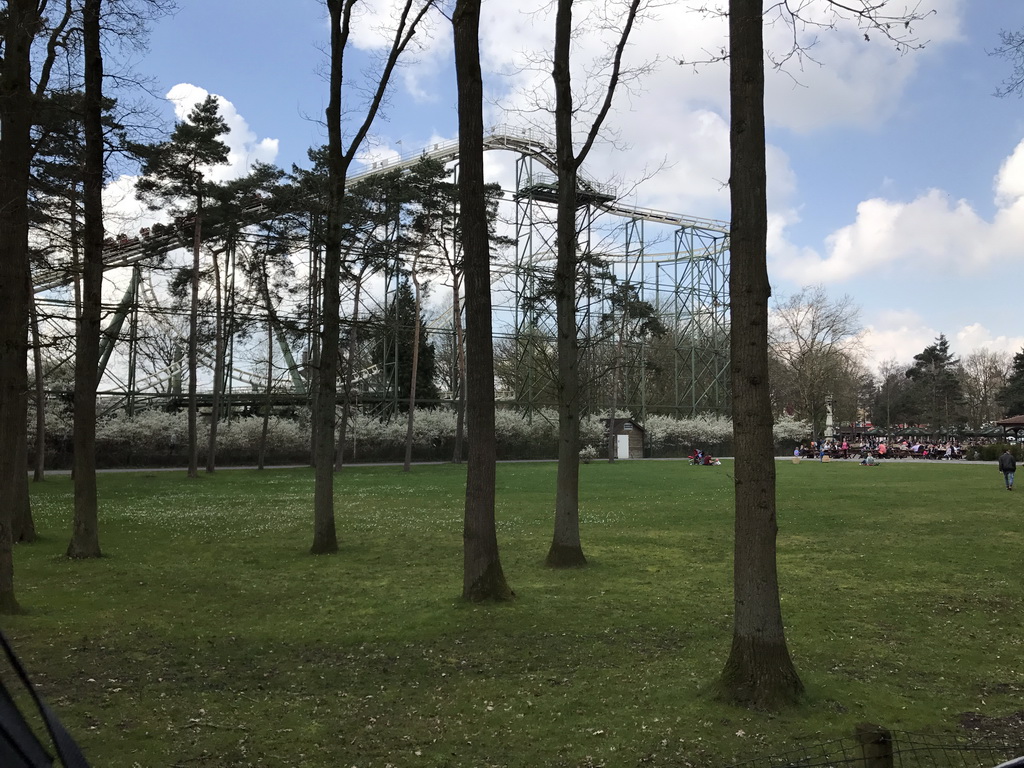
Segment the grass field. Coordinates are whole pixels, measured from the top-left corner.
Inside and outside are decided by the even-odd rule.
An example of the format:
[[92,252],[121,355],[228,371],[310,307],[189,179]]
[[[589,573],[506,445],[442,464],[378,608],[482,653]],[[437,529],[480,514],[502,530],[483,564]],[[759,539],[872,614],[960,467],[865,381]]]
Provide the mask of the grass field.
[[502,464],[498,472],[499,538],[504,569],[519,598],[511,604],[474,606],[460,602],[463,467],[346,468],[337,481],[338,556],[311,557],[311,470],[225,471],[190,481],[177,471],[101,475],[101,560],[71,563],[62,556],[70,530],[72,484],[65,476],[31,487],[40,542],[16,549],[16,585],[26,614],[2,620],[30,671],[96,766],[147,766],[665,766],[715,765],[849,735],[858,722],[873,721],[896,729],[955,732],[965,712],[1000,717],[1020,710],[1024,679],[1024,490],[1007,494],[993,465],[779,463],[779,567],[790,648],[809,693],[800,709],[769,714],[721,706],[702,693],[722,667],[731,639],[732,464],[700,469],[677,461],[635,461],[581,466],[582,532],[589,568],[551,571],[542,564],[550,540],[555,464]]

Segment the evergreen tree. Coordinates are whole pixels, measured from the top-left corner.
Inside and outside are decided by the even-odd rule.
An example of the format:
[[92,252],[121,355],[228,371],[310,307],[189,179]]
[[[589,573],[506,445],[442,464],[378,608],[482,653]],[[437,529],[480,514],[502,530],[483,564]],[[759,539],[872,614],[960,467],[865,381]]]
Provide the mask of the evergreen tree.
[[1011,370],[1004,388],[997,397],[997,401],[1002,408],[1004,417],[1007,417],[1024,414],[1024,348],[1014,356],[1011,366]]
[[191,111],[186,120],[177,124],[168,141],[150,145],[133,145],[142,160],[142,176],[136,185],[137,195],[155,208],[169,206],[192,222],[191,306],[190,311],[188,351],[189,390],[188,401],[189,477],[198,477],[197,401],[198,327],[200,257],[203,240],[203,226],[207,205],[213,194],[215,184],[209,178],[210,166],[227,163],[228,149],[222,138],[229,130],[219,113],[216,97],[210,95]]
[[906,371],[906,375],[913,383],[913,395],[918,405],[921,419],[934,429],[953,426],[962,422],[962,383],[959,374],[959,360],[951,354],[947,338],[941,333],[933,344],[914,356],[914,366]]
[[878,380],[873,389],[869,412],[869,419],[874,426],[889,428],[899,424],[913,423],[919,420],[919,412],[912,393],[913,384],[905,375],[905,364],[897,363],[894,359],[881,364],[878,373]]
[[[615,342],[615,351],[610,367],[609,425],[614,425],[619,391],[626,395],[626,368],[623,351],[628,340],[634,343],[664,336],[668,331],[651,302],[642,299],[638,287],[628,282],[617,284],[614,279],[608,296],[610,308],[601,318],[599,325]],[[616,435],[614,429],[609,429],[607,450],[609,461],[614,461],[616,457]]]
[[[411,391],[414,335],[416,304],[413,292],[407,280],[402,280],[389,307],[374,323],[377,328],[376,360],[387,373],[387,384],[386,397],[390,400],[397,400],[398,408],[403,411],[407,409]],[[435,378],[435,351],[425,334],[420,334],[416,382],[416,407],[431,407],[437,405],[439,394]]]

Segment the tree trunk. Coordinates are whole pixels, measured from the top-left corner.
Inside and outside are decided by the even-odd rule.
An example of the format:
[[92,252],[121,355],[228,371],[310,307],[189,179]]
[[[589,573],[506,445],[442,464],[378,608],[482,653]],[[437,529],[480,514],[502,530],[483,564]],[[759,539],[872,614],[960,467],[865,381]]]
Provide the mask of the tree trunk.
[[411,469],[412,453],[414,431],[414,424],[416,405],[416,397],[419,355],[419,348],[421,329],[421,288],[416,272],[416,264],[414,259],[412,270],[412,277],[415,293],[415,309],[410,391],[407,419],[407,429],[405,441],[405,453],[403,471],[408,473]]
[[36,403],[35,440],[36,447],[34,459],[33,482],[42,482],[45,478],[46,440],[46,431],[45,418],[46,412],[44,375],[37,306],[34,300],[33,289],[29,273],[29,292],[33,366],[35,379],[35,399]]
[[314,535],[311,554],[330,554],[338,551],[334,506],[334,462],[338,356],[340,324],[340,292],[341,248],[346,166],[344,162],[341,127],[342,97],[342,72],[347,16],[342,0],[327,0],[330,16],[330,56],[329,101],[326,111],[328,131],[328,185],[329,189],[324,264],[321,282],[322,293],[320,338],[315,410],[313,414],[315,483],[314,494]]
[[83,189],[83,208],[84,212],[82,310],[76,342],[74,414],[74,518],[72,535],[66,554],[74,558],[93,558],[101,556],[99,540],[95,437],[103,268],[103,237],[104,231],[102,201],[103,170],[102,85],[103,70],[100,43],[100,24],[101,0],[86,0],[83,7],[83,29],[85,80],[84,110],[85,166]]
[[[18,474],[17,504],[14,511],[12,522],[12,538],[15,543],[27,543],[34,542],[37,536],[32,515],[31,503],[26,473]],[[35,385],[36,399],[40,400],[42,366],[39,342],[38,326],[30,270],[25,273],[26,283],[26,296],[29,303],[30,323],[32,335],[32,346],[36,380]],[[36,434],[36,473],[41,481],[39,457],[41,444],[45,451],[45,421],[42,426],[43,436],[40,441],[40,413],[46,414],[37,403]],[[27,434],[18,447],[22,454],[16,463],[24,467],[28,467],[27,450]]]
[[457,363],[457,375],[456,426],[452,462],[460,464],[463,460],[466,400],[466,360],[463,334],[461,301],[458,275],[453,273],[453,316]]
[[33,35],[38,23],[38,3],[34,0],[8,0],[6,18],[3,67],[0,71],[0,164],[0,228],[0,613],[9,614],[19,611],[14,589],[12,518],[20,498],[18,478],[27,476],[27,467],[20,463],[19,442],[25,440],[26,420],[28,295],[28,192],[31,157],[31,76],[30,53]]
[[570,71],[570,48],[572,33],[571,0],[558,0],[553,67],[552,73],[555,93],[555,123],[558,188],[556,245],[557,255],[554,288],[556,310],[558,363],[557,400],[559,419],[559,434],[554,533],[545,563],[552,567],[578,567],[586,564],[580,538],[579,521],[579,460],[580,444],[579,351],[576,312],[577,235],[576,230],[577,197],[576,192],[578,164],[573,151],[572,120],[573,106]]
[[310,466],[315,467],[317,444],[317,415],[319,411],[318,391],[320,350],[320,320],[322,309],[320,298],[322,294],[322,274],[320,250],[311,247],[311,256],[310,283],[309,344],[310,349],[307,361],[310,420]]
[[[264,292],[268,310],[267,331],[267,373],[264,404],[264,408],[258,452],[258,458],[257,469],[264,470],[267,440],[268,436],[270,415],[272,406],[273,369],[274,341],[274,330],[270,310],[271,303],[268,291],[264,282]],[[266,274],[263,279],[266,280]]]
[[365,262],[358,274],[354,292],[353,309],[349,338],[348,356],[345,373],[342,414],[339,429],[335,469],[340,471],[344,463],[344,452],[347,439],[348,427],[352,409],[351,404],[352,389],[354,380],[354,368],[358,351],[358,330],[359,310],[363,277],[367,268]]
[[489,252],[483,161],[482,77],[480,68],[479,41],[480,0],[458,0],[452,17],[458,93],[460,174],[458,181],[466,287],[466,331],[467,357],[473,363],[467,366],[467,413],[469,425],[469,446],[464,524],[463,598],[470,601],[511,600],[515,595],[506,581],[500,562],[495,521],[496,460],[492,325]]
[[329,98],[326,114],[328,133],[328,199],[323,288],[321,340],[315,412],[313,417],[315,477],[314,504],[314,540],[311,550],[314,554],[337,552],[337,544],[333,500],[334,462],[339,334],[341,250],[344,214],[343,209],[347,171],[377,114],[399,57],[411,39],[419,22],[432,3],[424,3],[410,19],[414,0],[407,0],[397,15],[397,28],[363,122],[357,127],[347,150],[343,152],[342,133],[342,75],[345,51],[349,37],[351,17],[356,0],[327,0],[330,19],[330,57]]
[[211,400],[211,411],[207,450],[206,473],[214,473],[216,466],[217,431],[221,407],[220,403],[225,364],[226,348],[224,337],[224,314],[222,308],[222,285],[217,257],[215,253],[213,257],[215,330],[215,351],[213,385]]
[[36,541],[37,535],[33,520],[27,472],[27,441],[23,438],[18,444],[19,454],[18,464],[24,468],[17,476],[18,483],[17,492],[18,501],[14,512],[12,524],[12,538],[15,543],[30,543]]
[[774,708],[797,700],[804,689],[789,655],[784,633],[777,576],[775,474],[768,369],[767,317],[770,292],[766,264],[767,220],[763,88],[762,0],[730,0],[731,172],[730,188],[732,208],[730,285],[732,382],[735,459],[734,630],[731,652],[719,680],[719,692],[727,701],[764,708]]
[[190,312],[189,316],[188,367],[188,461],[187,477],[198,478],[198,404],[197,400],[198,370],[198,321],[200,262],[203,206],[202,197],[198,197],[194,220]]

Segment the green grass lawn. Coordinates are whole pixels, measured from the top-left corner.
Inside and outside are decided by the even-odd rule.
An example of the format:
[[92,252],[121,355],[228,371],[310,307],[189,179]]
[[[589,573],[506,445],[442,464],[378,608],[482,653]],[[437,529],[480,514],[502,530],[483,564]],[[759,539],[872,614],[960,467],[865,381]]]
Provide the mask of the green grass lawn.
[[336,484],[340,554],[320,558],[306,554],[312,539],[312,471],[223,471],[191,481],[178,471],[101,475],[101,560],[73,563],[62,557],[70,531],[72,484],[65,476],[31,487],[40,541],[16,550],[16,585],[25,613],[2,622],[37,682],[97,766],[164,766],[667,766],[712,765],[847,736],[858,722],[871,721],[902,730],[956,731],[963,712],[999,716],[1020,710],[1024,679],[1021,602],[1024,585],[1024,490],[1007,494],[993,465],[779,463],[779,567],[790,650],[809,692],[801,708],[771,715],[721,706],[702,693],[724,664],[731,638],[732,464],[700,469],[675,460],[581,466],[582,532],[589,568],[555,572],[542,566],[552,530],[554,463],[502,464],[498,472],[499,538],[505,572],[519,599],[507,605],[461,603],[461,526],[464,467],[423,465],[404,475],[399,468],[345,467]]

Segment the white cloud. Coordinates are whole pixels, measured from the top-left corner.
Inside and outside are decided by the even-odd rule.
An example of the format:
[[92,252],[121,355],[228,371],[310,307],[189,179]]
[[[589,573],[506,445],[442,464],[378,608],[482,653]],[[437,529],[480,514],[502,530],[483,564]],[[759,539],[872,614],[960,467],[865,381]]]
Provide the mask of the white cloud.
[[867,365],[871,371],[877,371],[881,363],[894,360],[900,365],[912,366],[914,356],[936,341],[941,333],[945,333],[952,353],[960,358],[983,348],[993,352],[1015,354],[1024,348],[1024,335],[1009,335],[994,332],[980,323],[973,323],[952,331],[931,327],[917,312],[906,310],[884,310],[869,318],[861,337]]
[[136,198],[135,187],[139,177],[135,175],[123,175],[106,185],[103,192],[104,216],[104,226],[108,235],[121,233],[134,235],[140,229],[158,222],[166,222],[168,217],[161,211],[150,211],[147,206]]
[[903,310],[884,310],[866,319],[865,328],[860,337],[868,368],[875,373],[881,363],[894,360],[899,364],[908,366],[913,362],[913,357],[934,341],[940,332],[926,324],[922,318],[915,312]]
[[1002,165],[995,179],[995,200],[999,208],[990,222],[982,218],[967,200],[952,200],[941,190],[931,189],[909,202],[873,198],[859,203],[855,221],[827,236],[824,255],[808,248],[799,252],[785,240],[785,226],[795,219],[782,215],[772,243],[773,273],[785,279],[807,282],[838,283],[866,274],[891,275],[906,271],[948,275],[968,275],[997,262],[1021,261],[1020,245],[1024,237],[1024,141],[1021,141]]
[[995,333],[979,323],[974,323],[958,330],[950,340],[951,349],[958,355],[962,356],[974,351],[985,348],[992,352],[1001,352],[1013,355],[1021,351],[1024,346],[1024,335],[1013,336]]
[[[877,126],[897,112],[903,105],[901,96],[911,79],[930,57],[932,48],[960,39],[960,20],[963,14],[963,0],[934,0],[918,7],[922,12],[932,7],[936,12],[913,25],[911,37],[927,45],[925,50],[913,50],[901,54],[893,43],[875,31],[862,29],[850,19],[836,18],[834,7],[824,3],[811,3],[804,9],[819,26],[809,25],[796,29],[796,39],[804,47],[805,56],[791,59],[779,70],[770,70],[766,75],[766,115],[769,123],[804,133],[832,126]],[[776,59],[790,49],[794,40],[794,30],[787,24],[780,22],[765,28],[765,46]],[[897,34],[904,32],[901,24],[894,24]]]
[[996,203],[1002,208],[1013,208],[1016,203],[1024,197],[1024,141],[1022,141],[1002,164],[996,177],[994,186]]

